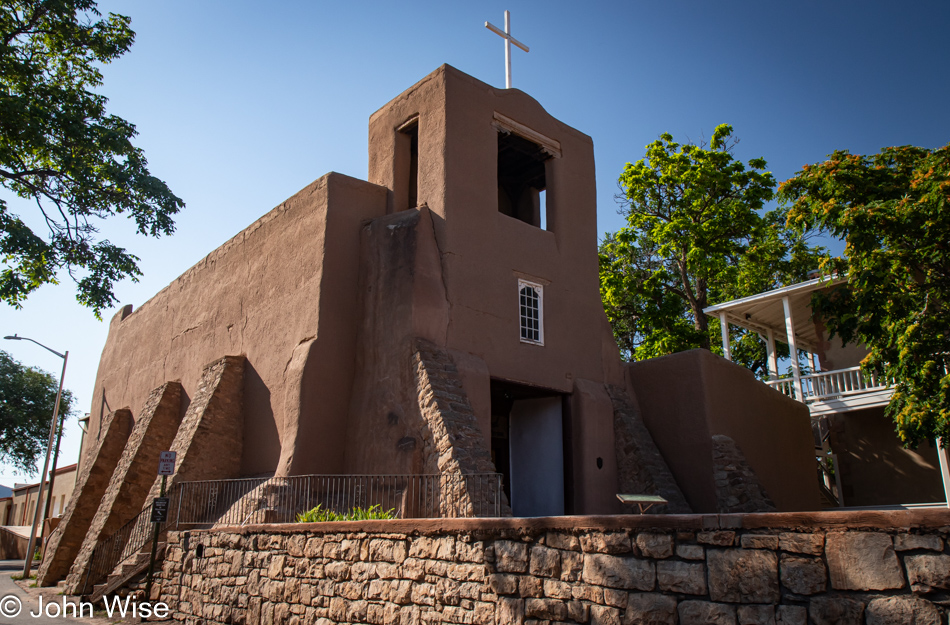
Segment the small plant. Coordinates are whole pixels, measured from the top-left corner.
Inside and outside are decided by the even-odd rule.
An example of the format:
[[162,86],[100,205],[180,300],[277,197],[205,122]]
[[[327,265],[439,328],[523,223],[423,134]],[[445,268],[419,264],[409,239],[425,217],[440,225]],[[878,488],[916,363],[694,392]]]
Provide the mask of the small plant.
[[395,509],[383,510],[379,504],[364,509],[360,507],[352,509],[346,513],[338,513],[332,510],[326,509],[319,505],[308,511],[298,514],[296,518],[298,523],[328,522],[337,521],[367,520],[378,519],[396,519]]
[[[24,576],[21,574],[15,574],[11,576],[11,579],[15,581],[20,581],[24,579]],[[31,574],[28,579],[36,579],[36,574]]]
[[386,510],[382,510],[381,505],[378,504],[365,509],[358,507],[352,510],[345,516],[347,520],[361,520],[384,519],[396,519],[395,509]]

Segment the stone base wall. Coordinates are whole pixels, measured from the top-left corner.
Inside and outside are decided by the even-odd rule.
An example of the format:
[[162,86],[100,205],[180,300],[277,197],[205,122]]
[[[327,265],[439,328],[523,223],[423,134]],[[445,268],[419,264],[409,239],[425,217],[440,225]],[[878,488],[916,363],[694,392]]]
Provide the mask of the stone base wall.
[[127,408],[120,408],[107,415],[98,434],[98,439],[94,446],[89,448],[82,462],[82,469],[59,525],[49,538],[45,550],[44,559],[37,573],[38,586],[52,586],[67,575],[71,566],[81,547],[90,524],[96,514],[133,428],[132,412]]
[[713,435],[713,476],[715,481],[719,513],[776,512],[775,505],[769,497],[757,476],[746,460],[741,450],[733,439],[724,435]]
[[510,516],[511,509],[503,492],[497,492],[495,485],[488,484],[486,488],[471,488],[462,475],[492,473],[497,472],[477,424],[475,414],[467,397],[457,368],[448,352],[424,340],[418,340],[411,362],[417,390],[419,409],[425,423],[423,431],[423,465],[426,473],[458,477],[444,480],[439,497],[441,516],[484,516],[484,510],[494,510],[494,502],[499,499],[502,516]]
[[671,513],[680,514],[693,512],[676,482],[652,437],[643,422],[638,408],[625,389],[614,386],[607,386],[608,391],[614,410],[614,430],[615,450],[618,467],[618,482],[619,492],[627,494],[647,494],[660,495],[667,500],[668,504],[652,506],[648,512],[655,514]]
[[[73,593],[81,592],[86,580],[94,552],[101,539],[106,539],[137,515],[141,510],[154,479],[153,474],[158,464],[160,452],[165,450],[174,437],[180,421],[181,383],[169,382],[152,391],[138,417],[89,528],[67,576],[66,585]],[[98,583],[101,579],[93,579],[91,583]]]
[[169,603],[176,619],[186,623],[370,623],[379,625],[441,623],[487,625],[569,623],[598,625],[669,624],[875,625],[897,623],[944,624],[950,607],[950,510],[922,510],[909,512],[832,512],[789,514],[629,516],[387,521],[258,526],[170,534],[160,583],[153,588],[153,597]]

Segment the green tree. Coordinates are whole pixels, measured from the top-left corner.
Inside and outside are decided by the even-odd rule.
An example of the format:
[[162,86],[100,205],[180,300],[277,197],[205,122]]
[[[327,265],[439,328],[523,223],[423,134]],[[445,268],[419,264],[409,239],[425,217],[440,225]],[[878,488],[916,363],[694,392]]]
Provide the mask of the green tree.
[[135,125],[105,112],[106,98],[93,90],[103,82],[99,67],[126,53],[135,38],[128,17],[112,14],[101,20],[94,0],[5,0],[0,7],[0,185],[14,194],[37,203],[46,232],[35,233],[0,197],[0,255],[4,264],[0,277],[0,299],[16,307],[40,285],[57,282],[57,273],[64,269],[77,282],[79,302],[92,308],[97,317],[115,302],[113,283],[127,277],[135,281],[140,274],[136,256],[106,240],[98,240],[97,220],[123,213],[134,220],[139,233],[156,237],[174,232],[173,216],[185,205],[162,181],[150,175],[143,152],[130,142],[136,134]]
[[[36,474],[35,465],[46,449],[59,381],[54,376],[37,369],[25,367],[13,359],[5,351],[0,351],[0,462],[11,465],[29,475]],[[73,401],[71,393],[64,388],[61,399],[60,414],[67,415],[71,412]]]
[[896,389],[887,410],[905,444],[911,445],[940,436],[950,444],[950,377],[947,370],[950,351],[950,145],[934,150],[908,146],[886,148],[874,155],[856,155],[836,150],[827,161],[804,168],[780,187],[779,198],[790,204],[788,223],[797,228],[817,228],[845,240],[844,257],[825,261],[823,271],[848,276],[847,286],[815,298],[813,306],[832,334],[847,342],[862,342],[871,350],[862,367],[896,381]]
[[[803,234],[785,226],[785,213],[779,210],[763,212],[765,203],[773,199],[775,182],[763,158],[751,159],[746,166],[731,155],[736,141],[728,124],[716,127],[709,146],[676,143],[668,133],[646,147],[646,157],[626,166],[620,178],[622,210],[628,226],[606,237],[600,246],[601,294],[616,337],[624,356],[638,360],[699,347],[719,352],[719,324],[701,312],[711,304],[749,295],[805,278],[808,270],[817,266],[823,250],[809,246]],[[755,334],[733,328],[733,358],[763,376],[766,370],[765,347]]]

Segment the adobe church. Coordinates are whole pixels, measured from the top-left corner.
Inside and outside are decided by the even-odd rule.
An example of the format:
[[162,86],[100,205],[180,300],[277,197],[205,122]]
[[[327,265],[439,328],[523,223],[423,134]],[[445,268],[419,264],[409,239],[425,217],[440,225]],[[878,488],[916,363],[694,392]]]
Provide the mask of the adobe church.
[[76,493],[50,543],[39,577],[41,585],[79,578],[94,546],[139,512],[156,492],[155,470],[159,450],[178,451],[176,482],[244,477],[316,474],[393,474],[502,473],[507,514],[526,516],[627,513],[617,494],[658,494],[670,502],[660,512],[723,512],[818,509],[808,408],[760,384],[742,368],[701,350],[628,366],[621,361],[599,295],[594,158],[591,138],[551,117],[531,96],[514,89],[495,89],[445,64],[369,117],[369,181],[331,173],[316,180],[216,250],[139,308],[125,307],[113,319],[101,359]]

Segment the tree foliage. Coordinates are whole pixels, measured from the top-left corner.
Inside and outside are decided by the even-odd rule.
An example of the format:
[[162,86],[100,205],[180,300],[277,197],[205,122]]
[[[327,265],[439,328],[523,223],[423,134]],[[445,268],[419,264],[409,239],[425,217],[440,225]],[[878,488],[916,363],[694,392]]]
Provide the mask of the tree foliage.
[[934,150],[906,146],[887,148],[874,155],[856,155],[836,150],[827,161],[804,168],[780,187],[780,197],[791,205],[787,222],[798,228],[818,228],[846,241],[844,258],[827,260],[822,270],[848,276],[847,286],[817,297],[812,304],[831,332],[846,342],[856,341],[866,344],[870,351],[862,367],[896,381],[896,390],[887,409],[904,441],[911,445],[939,436],[950,442],[950,378],[947,367],[950,356],[950,145]]
[[[802,233],[785,227],[785,214],[778,210],[764,212],[764,204],[773,199],[775,182],[763,158],[751,159],[747,166],[731,155],[736,141],[728,124],[716,127],[709,146],[676,143],[668,133],[646,147],[646,158],[627,164],[619,180],[626,227],[606,237],[600,248],[601,294],[617,340],[625,356],[638,360],[699,347],[719,351],[719,324],[701,312],[708,305],[749,295],[804,278],[808,270],[817,266],[821,248],[811,248]],[[761,375],[766,369],[765,348],[754,333],[733,329],[733,358]]]
[[116,301],[112,291],[116,281],[128,277],[134,280],[140,275],[135,256],[107,240],[98,240],[97,220],[123,213],[135,221],[138,233],[156,237],[174,232],[173,216],[185,205],[164,183],[149,173],[143,152],[130,142],[136,134],[135,125],[106,112],[106,98],[93,90],[103,82],[99,67],[128,51],[135,37],[128,17],[112,14],[102,20],[94,0],[7,0],[0,7],[0,185],[16,195],[36,202],[47,231],[36,233],[0,199],[0,254],[4,266],[0,275],[0,300],[18,307],[29,294],[43,284],[57,282],[57,271],[65,269],[77,283],[79,303],[92,308],[97,316]]
[[[37,369],[26,367],[11,358],[6,352],[0,351],[0,462],[11,465],[29,475],[36,474],[35,465],[46,449],[59,381],[54,376]],[[64,388],[61,399],[60,415],[70,414],[73,401],[71,393]]]

